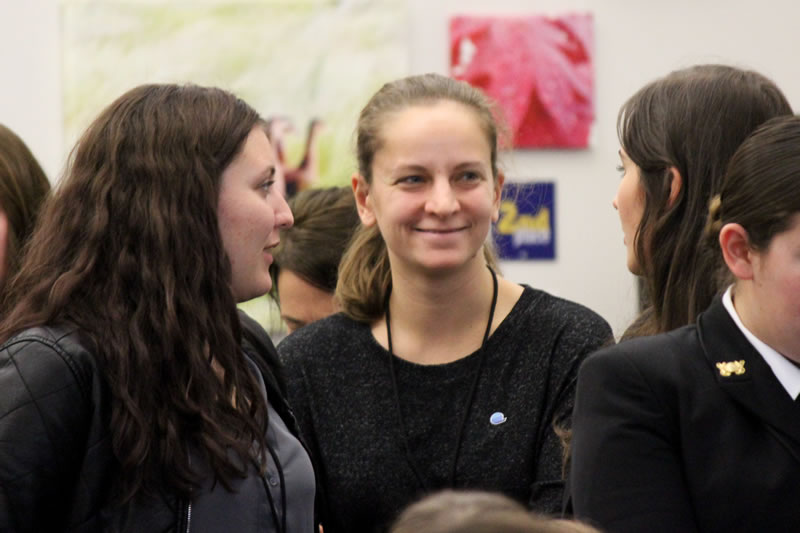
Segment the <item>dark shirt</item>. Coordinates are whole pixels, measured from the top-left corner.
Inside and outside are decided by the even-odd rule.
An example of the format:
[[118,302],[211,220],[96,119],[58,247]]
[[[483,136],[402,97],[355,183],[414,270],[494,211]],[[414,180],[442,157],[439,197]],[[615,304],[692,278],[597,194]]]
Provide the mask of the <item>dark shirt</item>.
[[[266,438],[268,445],[273,449],[280,463],[280,474],[273,458],[268,455],[265,476],[259,475],[253,463],[250,468],[250,475],[244,479],[234,478],[232,482],[236,498],[231,498],[229,491],[219,483],[209,479],[198,492],[192,504],[192,523],[197,527],[211,531],[261,531],[268,533],[281,531],[275,527],[275,517],[280,523],[283,513],[282,500],[286,497],[286,533],[314,532],[314,514],[315,480],[312,465],[307,453],[297,438],[292,435],[284,422],[272,406],[268,404],[269,423]],[[259,369],[248,359],[266,399],[267,391]],[[281,472],[283,476],[283,489],[281,485]],[[267,489],[271,495],[266,496]]]
[[[488,340],[486,358],[463,436],[454,486],[500,491],[543,513],[559,513],[563,491],[561,443],[552,426],[569,427],[578,367],[585,356],[610,340],[612,333],[606,321],[586,308],[526,286],[518,302]],[[408,504],[423,492],[406,458],[397,408],[392,391],[388,352],[375,341],[368,324],[359,323],[339,314],[302,328],[285,339],[278,347],[288,380],[289,398],[303,434],[317,460],[321,482],[328,496],[327,519],[323,521],[326,533],[381,530]],[[476,352],[446,365],[419,365],[394,358],[402,413],[405,417],[410,451],[429,489],[447,487],[460,418],[477,364]],[[506,421],[496,425],[489,422],[493,413],[502,413]]]

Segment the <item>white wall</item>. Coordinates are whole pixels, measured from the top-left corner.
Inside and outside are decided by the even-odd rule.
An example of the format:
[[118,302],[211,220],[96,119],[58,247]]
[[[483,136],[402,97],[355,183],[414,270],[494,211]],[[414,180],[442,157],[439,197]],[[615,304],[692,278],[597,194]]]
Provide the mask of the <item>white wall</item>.
[[[645,83],[676,68],[702,62],[722,62],[755,69],[776,80],[796,108],[800,89],[800,63],[795,59],[800,5],[791,0],[673,0],[666,2],[627,0],[409,0],[410,18],[409,34],[411,72],[448,72],[447,27],[450,14],[558,14],[571,11],[592,12],[595,18],[596,119],[591,149],[578,151],[522,151],[512,154],[504,164],[510,179],[554,178],[557,189],[557,260],[545,263],[504,263],[504,275],[587,305],[605,317],[619,335],[636,311],[634,278],[626,271],[621,229],[611,203],[618,182],[615,125],[616,112],[625,99]],[[16,131],[26,141],[51,177],[56,177],[66,156],[62,143],[58,4],[56,0],[1,0],[0,5],[0,121]]]
[[29,0],[22,2],[11,0],[0,0],[0,121],[20,136],[28,145],[51,180],[56,176],[64,157],[62,143],[59,31],[57,2],[53,0]]

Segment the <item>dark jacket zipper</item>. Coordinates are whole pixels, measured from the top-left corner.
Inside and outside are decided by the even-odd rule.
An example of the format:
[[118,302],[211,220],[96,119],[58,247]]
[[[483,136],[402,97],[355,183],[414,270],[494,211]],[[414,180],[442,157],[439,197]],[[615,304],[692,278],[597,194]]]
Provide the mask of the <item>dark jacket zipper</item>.
[[190,533],[191,515],[191,500],[185,502],[181,502],[181,505],[178,514],[178,521],[175,529],[176,533]]
[[186,514],[186,526],[184,530],[184,533],[190,533],[191,515],[191,501],[187,503]]

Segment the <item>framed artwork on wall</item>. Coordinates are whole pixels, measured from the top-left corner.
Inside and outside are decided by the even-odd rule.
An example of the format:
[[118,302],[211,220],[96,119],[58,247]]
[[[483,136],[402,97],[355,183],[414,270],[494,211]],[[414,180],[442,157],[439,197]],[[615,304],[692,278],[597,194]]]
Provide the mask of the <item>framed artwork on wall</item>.
[[551,182],[511,183],[507,182],[504,187],[499,219],[495,225],[494,238],[500,260],[525,260],[552,259],[556,258],[555,195],[555,184]]
[[534,16],[502,17],[474,16],[456,16],[450,20],[450,75],[481,88],[498,103],[513,137],[513,148],[588,148],[591,127],[594,119],[593,18],[591,14],[571,14],[558,17]]
[[314,186],[346,185],[355,166],[352,147],[352,133],[358,114],[371,95],[386,82],[408,74],[407,10],[404,0],[382,0],[378,2],[341,2],[330,0],[271,0],[263,3],[246,0],[204,0],[200,2],[104,1],[62,0],[60,7],[62,38],[64,128],[66,145],[70,147],[95,115],[123,92],[139,84],[170,82],[218,86],[233,92],[253,106],[269,123],[269,134],[286,181],[286,193]]

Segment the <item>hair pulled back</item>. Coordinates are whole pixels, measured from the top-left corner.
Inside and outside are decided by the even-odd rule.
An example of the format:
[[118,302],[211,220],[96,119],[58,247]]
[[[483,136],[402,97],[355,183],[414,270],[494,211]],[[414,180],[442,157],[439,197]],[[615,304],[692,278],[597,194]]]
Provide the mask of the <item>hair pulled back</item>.
[[[356,149],[359,172],[368,184],[372,183],[372,168],[376,153],[382,148],[385,133],[383,127],[387,119],[393,114],[414,106],[432,105],[442,101],[449,101],[461,104],[474,113],[490,147],[490,161],[493,177],[497,180],[498,166],[499,133],[493,104],[484,93],[464,82],[438,74],[429,73],[404,78],[385,84],[368,102],[360,113],[356,134]],[[364,322],[370,322],[382,317],[391,281],[391,273],[387,248],[376,224],[368,227],[362,225],[357,231],[348,249],[342,258],[336,295],[343,311],[352,318]],[[487,240],[483,250],[487,263],[496,269],[496,260],[492,245]]]
[[[765,251],[774,237],[790,228],[800,211],[800,116],[777,117],[765,123],[747,138],[733,156],[719,193],[710,201],[706,231],[709,248],[714,249],[722,261],[718,241],[721,228],[727,223],[738,223],[746,230],[749,248],[757,252]],[[723,265],[718,276],[720,284],[729,283],[732,279]]]

